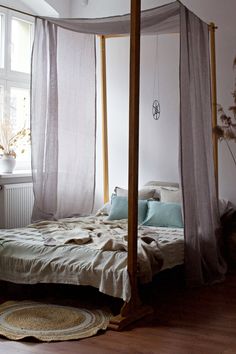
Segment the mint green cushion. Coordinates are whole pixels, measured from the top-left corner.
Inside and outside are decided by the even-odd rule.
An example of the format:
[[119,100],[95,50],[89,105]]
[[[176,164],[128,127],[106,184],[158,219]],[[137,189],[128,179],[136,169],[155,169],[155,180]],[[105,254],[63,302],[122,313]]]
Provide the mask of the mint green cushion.
[[182,216],[181,205],[176,203],[167,203],[155,201],[148,201],[148,208],[146,218],[142,224],[143,225],[149,226],[177,228],[183,228],[183,223]]
[[[111,200],[111,209],[108,217],[107,220],[114,220],[127,219],[128,217],[128,199],[127,197],[123,197],[113,196]],[[147,200],[139,200],[138,203],[138,222],[141,223],[145,220],[146,215],[147,211]]]

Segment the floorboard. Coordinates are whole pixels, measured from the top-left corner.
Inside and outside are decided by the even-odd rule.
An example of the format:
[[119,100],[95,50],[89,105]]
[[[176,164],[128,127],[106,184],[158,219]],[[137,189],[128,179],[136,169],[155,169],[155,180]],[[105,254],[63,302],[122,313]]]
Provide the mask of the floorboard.
[[[113,353],[134,354],[236,354],[236,271],[231,271],[227,276],[225,282],[214,286],[195,289],[186,289],[181,285],[176,285],[177,282],[167,276],[167,280],[158,280],[150,286],[143,289],[143,298],[145,302],[152,305],[154,309],[153,316],[138,322],[122,332],[109,331],[96,336],[78,341],[49,343],[36,343],[32,341],[17,342],[0,339],[0,354],[91,354],[109,354]],[[44,292],[43,301],[47,300],[62,303],[60,302],[74,304],[78,301],[77,296],[65,295],[62,290],[58,298],[50,289],[50,293]],[[99,297],[92,291],[89,296],[91,301],[97,302]],[[112,302],[109,297],[104,296],[101,300],[109,306]],[[36,299],[31,293],[24,292],[21,297]],[[7,299],[11,299],[17,295],[10,294]],[[7,300],[4,296],[0,300]],[[119,305],[111,305],[115,308]]]

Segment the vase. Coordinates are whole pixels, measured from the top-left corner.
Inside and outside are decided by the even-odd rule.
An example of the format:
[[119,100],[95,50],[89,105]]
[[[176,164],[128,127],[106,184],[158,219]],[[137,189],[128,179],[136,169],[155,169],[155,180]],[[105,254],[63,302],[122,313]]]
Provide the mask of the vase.
[[16,160],[13,156],[5,154],[0,158],[0,172],[3,173],[12,173],[15,167],[16,163]]

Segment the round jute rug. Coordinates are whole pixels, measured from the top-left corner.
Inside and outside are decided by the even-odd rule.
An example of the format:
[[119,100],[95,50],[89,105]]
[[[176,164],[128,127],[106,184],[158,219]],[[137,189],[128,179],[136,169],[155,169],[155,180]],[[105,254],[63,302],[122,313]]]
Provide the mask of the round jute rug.
[[94,310],[82,308],[77,308],[51,304],[46,304],[27,301],[15,302],[9,301],[0,305],[0,335],[12,340],[17,340],[29,337],[33,337],[42,341],[58,341],[73,340],[93,336],[100,330],[104,330],[107,328],[109,321],[111,315],[106,311],[98,309]]

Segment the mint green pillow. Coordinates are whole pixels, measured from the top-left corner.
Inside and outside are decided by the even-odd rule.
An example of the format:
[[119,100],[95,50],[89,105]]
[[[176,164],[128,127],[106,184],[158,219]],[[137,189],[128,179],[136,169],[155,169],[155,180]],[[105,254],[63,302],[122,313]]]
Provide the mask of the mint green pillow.
[[143,222],[142,225],[151,226],[162,227],[179,228],[183,228],[183,223],[182,216],[181,205],[176,203],[167,203],[155,201],[148,201],[148,208],[146,218]]
[[[107,220],[114,220],[127,219],[128,217],[128,199],[127,197],[123,197],[113,196],[111,200],[111,209],[108,217]],[[145,219],[147,211],[147,200],[139,200],[138,203],[138,223],[142,223]]]

